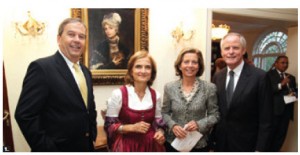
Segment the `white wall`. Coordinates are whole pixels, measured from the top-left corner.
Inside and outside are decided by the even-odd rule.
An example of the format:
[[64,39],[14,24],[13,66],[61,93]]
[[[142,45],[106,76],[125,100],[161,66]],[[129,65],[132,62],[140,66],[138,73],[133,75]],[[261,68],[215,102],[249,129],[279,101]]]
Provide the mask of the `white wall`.
[[[53,8],[45,9],[46,8],[40,9],[37,7],[33,8],[25,6],[17,9],[6,9],[4,18],[3,19],[3,56],[6,74],[8,94],[10,112],[11,116],[12,124],[13,138],[15,145],[15,151],[29,151],[29,148],[24,138],[17,125],[15,120],[14,115],[15,110],[21,90],[23,79],[27,70],[27,68],[30,62],[36,59],[50,55],[54,53],[57,49],[56,37],[58,25],[62,20],[70,15],[70,10],[63,8],[57,7],[53,12]],[[41,21],[45,22],[46,26],[46,30],[42,36],[32,37],[26,36],[22,36],[16,32],[15,25],[16,21],[24,23],[27,19],[27,11],[30,10],[33,17]],[[50,11],[52,14],[48,15]]]
[[[289,59],[289,67],[287,71],[289,73],[290,73],[295,76],[297,81],[296,81],[298,84],[298,27],[288,28],[288,41],[286,57],[287,55]],[[298,103],[297,101],[295,105],[294,103],[294,120],[290,122],[286,139],[285,140],[284,144],[281,150],[284,151],[298,152]]]
[[[3,56],[6,73],[9,103],[12,123],[13,137],[15,145],[15,151],[20,152],[24,152],[31,151],[21,132],[15,120],[14,115],[15,110],[21,90],[23,80],[30,62],[39,58],[54,54],[57,49],[56,37],[58,26],[63,19],[70,16],[70,8],[56,7],[54,12],[52,7],[30,7],[25,6],[14,9],[7,9],[4,11],[6,15],[3,19]],[[177,79],[173,66],[177,55],[180,49],[186,46],[192,46],[200,49],[203,53],[203,55],[206,60],[210,60],[210,47],[207,48],[206,45],[210,45],[210,41],[207,43],[206,39],[208,30],[207,23],[209,15],[207,9],[193,9],[189,8],[185,9],[173,9],[166,10],[166,8],[161,9],[157,8],[151,8],[149,15],[149,51],[156,61],[158,69],[158,75],[153,87],[163,94],[163,87],[165,83]],[[46,23],[46,30],[42,36],[32,37],[26,36],[22,36],[16,32],[14,25],[16,21],[22,21],[23,22],[27,20],[27,11],[30,10],[33,17]],[[172,30],[183,20],[187,21],[184,19],[188,19],[189,25],[195,32],[193,39],[190,41],[183,41],[176,45],[171,35]],[[111,94],[112,90],[117,88],[120,86],[94,86],[94,92],[97,111],[100,112],[100,110],[105,108],[105,102]],[[203,79],[209,79],[210,71],[210,61],[207,61],[207,71]],[[103,125],[103,121],[99,113],[97,120],[98,125]],[[181,14],[185,11],[184,15]]]
[[[154,83],[153,87],[157,89],[159,92],[163,93],[163,87],[165,83],[178,79],[175,73],[174,63],[181,49],[185,47],[194,47],[199,49],[203,52],[203,56],[206,63],[207,61],[206,67],[205,74],[203,79],[208,79],[211,77],[206,77],[206,75],[210,75],[210,56],[208,60],[207,55],[211,56],[210,55],[210,46],[208,50],[206,46],[207,42],[207,32],[208,9],[189,9],[185,8],[177,9],[168,9],[166,12],[166,8],[151,8],[150,13],[150,34],[149,32],[150,44],[149,51],[153,56],[157,63],[158,72],[156,81]],[[171,34],[172,30],[182,21],[190,23],[190,28],[194,30],[195,34],[191,41],[181,41],[178,43],[172,38]],[[210,39],[209,42],[209,47],[210,45]]]

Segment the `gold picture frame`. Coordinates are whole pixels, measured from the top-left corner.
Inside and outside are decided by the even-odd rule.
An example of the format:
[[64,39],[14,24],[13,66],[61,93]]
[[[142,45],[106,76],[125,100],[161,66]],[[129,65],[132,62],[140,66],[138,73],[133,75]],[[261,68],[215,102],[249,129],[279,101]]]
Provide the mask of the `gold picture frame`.
[[[83,55],[81,60],[84,65],[89,68],[92,74],[93,82],[94,85],[120,85],[124,84],[124,77],[127,70],[124,66],[124,69],[96,69],[90,68],[91,52],[97,45],[95,45],[97,40],[95,35],[103,35],[103,33],[99,33],[100,30],[102,30],[101,22],[105,13],[110,12],[118,12],[122,18],[124,16],[121,23],[119,32],[120,31],[128,33],[123,37],[128,37],[124,40],[127,40],[131,54],[139,50],[143,49],[148,50],[148,18],[149,10],[146,8],[121,9],[104,9],[100,8],[98,9],[76,8],[71,8],[71,17],[76,18],[81,18],[86,25],[88,30],[87,35],[87,42],[86,49]],[[131,35],[127,34],[131,31]]]

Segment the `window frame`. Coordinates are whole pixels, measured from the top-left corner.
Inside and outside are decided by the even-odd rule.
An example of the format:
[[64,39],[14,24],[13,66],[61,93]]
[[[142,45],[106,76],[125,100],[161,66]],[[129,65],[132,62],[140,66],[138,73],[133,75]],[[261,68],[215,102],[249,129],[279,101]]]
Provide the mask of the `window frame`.
[[[288,39],[287,30],[283,29],[276,29],[272,28],[274,29],[270,29],[259,36],[254,46],[252,53],[252,58],[255,66],[262,69],[266,71],[270,69],[271,68],[266,68],[272,66],[273,62],[272,64],[266,64],[267,58],[272,58],[275,60],[277,56],[284,55],[286,54],[287,48],[287,41]],[[275,45],[278,49],[280,51],[273,53],[275,52],[270,52],[269,48]],[[282,35],[278,35],[281,31]]]

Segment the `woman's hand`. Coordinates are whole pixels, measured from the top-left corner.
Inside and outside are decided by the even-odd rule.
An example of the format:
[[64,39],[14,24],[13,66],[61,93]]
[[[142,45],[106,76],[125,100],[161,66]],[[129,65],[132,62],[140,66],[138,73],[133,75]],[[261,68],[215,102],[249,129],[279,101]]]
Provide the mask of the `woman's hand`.
[[176,137],[181,138],[185,138],[187,134],[187,133],[182,127],[178,125],[174,125],[172,129],[173,132]]
[[121,58],[115,57],[112,61],[116,66],[120,64],[121,64],[121,63],[123,59],[124,58]]
[[156,131],[153,138],[154,138],[155,141],[161,145],[163,145],[165,141],[165,139],[163,131],[159,129],[159,130]]
[[139,122],[134,124],[133,127],[134,131],[138,133],[147,133],[150,127],[150,124],[143,121],[141,121]]
[[188,131],[194,131],[199,129],[197,128],[199,128],[197,123],[195,123],[197,122],[193,120],[189,122],[185,125],[185,130]]
[[117,66],[121,64],[124,59],[124,55],[120,52],[115,53],[112,57],[112,62]]

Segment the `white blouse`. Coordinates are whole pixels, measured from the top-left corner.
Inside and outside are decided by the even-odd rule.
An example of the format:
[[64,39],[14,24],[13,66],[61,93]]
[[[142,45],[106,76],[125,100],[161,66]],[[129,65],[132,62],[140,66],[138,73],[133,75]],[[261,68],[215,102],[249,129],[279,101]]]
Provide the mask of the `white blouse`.
[[[136,93],[135,94],[134,87],[132,86],[126,85],[126,86],[128,93],[128,105],[130,109],[137,110],[144,110],[151,109],[153,106],[152,99],[150,91],[148,87],[146,88],[146,92],[142,100],[143,101],[141,101]],[[122,106],[122,94],[120,89],[116,89],[112,92],[112,96],[107,100],[107,109],[106,116],[111,117],[118,117],[120,111]],[[156,95],[156,103],[155,118],[160,118],[162,117],[161,112],[161,95],[155,89]]]

